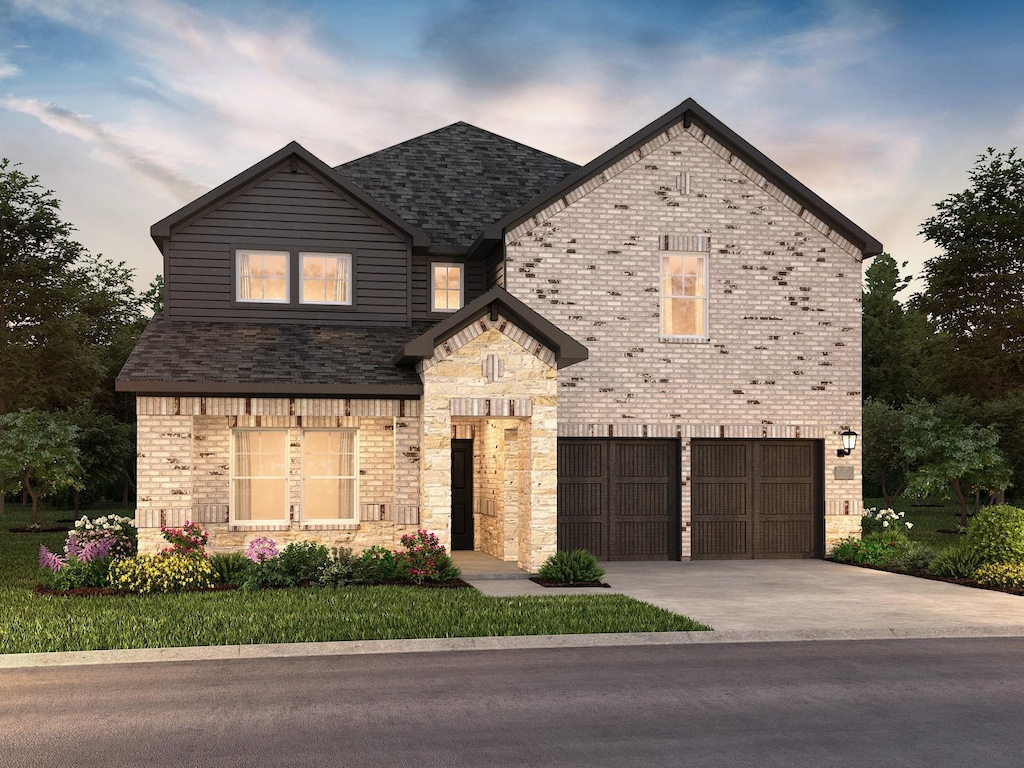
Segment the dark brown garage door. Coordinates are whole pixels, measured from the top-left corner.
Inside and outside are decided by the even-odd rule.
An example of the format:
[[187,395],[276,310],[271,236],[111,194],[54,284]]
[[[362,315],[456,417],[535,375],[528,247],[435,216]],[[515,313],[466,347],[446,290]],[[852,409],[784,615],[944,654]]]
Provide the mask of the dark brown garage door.
[[823,443],[815,440],[714,440],[692,440],[692,544],[691,555],[693,559],[806,558],[823,556]]
[[680,531],[679,502],[679,442],[675,440],[643,439],[585,439],[561,438],[558,442],[558,508],[557,537],[559,550],[587,549],[603,560],[666,560],[679,558]]

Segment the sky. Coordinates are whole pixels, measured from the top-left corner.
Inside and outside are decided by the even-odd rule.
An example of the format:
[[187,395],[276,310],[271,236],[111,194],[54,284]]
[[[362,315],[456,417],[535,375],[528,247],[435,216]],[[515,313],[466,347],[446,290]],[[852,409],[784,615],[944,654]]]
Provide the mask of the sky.
[[149,226],[295,139],[331,166],[462,120],[582,165],[686,99],[696,101],[877,239],[913,276],[936,250],[917,233],[937,202],[969,185],[967,173],[980,153],[1024,145],[1024,3],[1014,0],[253,0],[0,0],[0,155],[15,161],[63,200],[62,213],[86,248],[135,268],[140,290],[161,270],[160,255],[149,236]]

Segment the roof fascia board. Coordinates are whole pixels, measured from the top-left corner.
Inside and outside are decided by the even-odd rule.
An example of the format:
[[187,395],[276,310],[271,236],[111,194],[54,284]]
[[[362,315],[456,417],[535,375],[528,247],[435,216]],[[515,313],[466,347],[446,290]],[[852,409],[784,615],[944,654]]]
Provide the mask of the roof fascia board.
[[881,243],[864,231],[712,115],[690,97],[676,107],[632,135],[518,209],[486,228],[470,249],[474,253],[488,241],[500,241],[506,229],[518,224],[632,152],[682,119],[688,126],[691,119],[738,156],[857,246],[866,257],[883,252]]
[[465,328],[490,309],[491,305],[497,303],[505,316],[528,331],[555,353],[557,367],[561,369],[589,358],[589,350],[527,305],[517,299],[502,288],[495,286],[471,302],[461,310],[405,345],[392,361],[395,365],[409,364],[431,357],[437,344]]
[[279,396],[290,395],[379,398],[421,397],[423,390],[421,385],[355,385],[333,384],[268,383],[216,382],[135,381],[118,379],[115,384],[116,391],[153,395],[270,395]]
[[171,235],[172,230],[177,226],[234,195],[290,158],[296,157],[307,165],[326,183],[365,207],[409,239],[414,249],[429,249],[430,241],[425,232],[403,219],[352,182],[342,176],[299,144],[293,141],[279,150],[151,226],[151,236],[158,245]]

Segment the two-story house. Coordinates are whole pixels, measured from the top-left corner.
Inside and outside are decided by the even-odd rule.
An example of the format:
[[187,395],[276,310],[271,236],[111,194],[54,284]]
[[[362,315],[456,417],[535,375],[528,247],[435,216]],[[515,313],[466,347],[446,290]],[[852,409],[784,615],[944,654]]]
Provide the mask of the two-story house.
[[460,122],[333,168],[294,142],[153,226],[152,235],[163,255],[165,310],[153,318],[117,382],[138,398],[138,523],[143,549],[158,547],[160,525],[202,522],[217,549],[238,548],[265,534],[280,542],[308,538],[345,546],[394,545],[403,533],[423,526],[453,548],[480,550],[534,572],[555,549],[586,548],[609,559],[821,557],[831,541],[860,530],[860,452],[838,456],[840,432],[861,429],[861,260],[882,251],[878,242],[689,99],[583,167]]

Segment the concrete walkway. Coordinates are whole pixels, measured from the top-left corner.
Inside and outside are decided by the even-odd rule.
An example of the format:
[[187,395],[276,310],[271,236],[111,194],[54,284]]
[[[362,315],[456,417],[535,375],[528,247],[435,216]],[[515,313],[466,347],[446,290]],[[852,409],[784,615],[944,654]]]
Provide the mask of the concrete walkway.
[[[601,593],[621,593],[691,617],[720,631],[822,633],[831,637],[844,632],[881,631],[967,634],[1024,634],[1024,597],[816,560],[761,560],[753,561],[647,562],[621,562],[603,563],[611,590],[592,590]],[[546,589],[524,579],[483,580],[468,574],[466,580],[488,595],[547,594],[580,594],[582,590]]]

